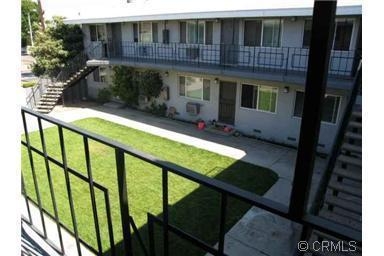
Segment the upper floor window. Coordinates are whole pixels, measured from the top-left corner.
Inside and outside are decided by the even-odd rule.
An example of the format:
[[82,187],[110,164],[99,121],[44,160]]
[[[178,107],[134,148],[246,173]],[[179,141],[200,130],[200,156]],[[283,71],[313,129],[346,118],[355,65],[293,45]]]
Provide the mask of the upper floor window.
[[268,19],[266,20],[244,20],[244,46],[254,46],[277,47],[281,46],[281,19]]
[[256,85],[242,84],[241,103],[241,107],[253,109],[266,112],[276,113],[277,97],[278,89],[274,87],[264,86],[260,85]]
[[142,22],[138,23],[134,23],[133,26],[133,30],[134,42],[137,42],[152,43],[152,42],[157,43],[158,41],[158,23],[152,22]]
[[179,76],[179,95],[194,99],[210,101],[210,80],[208,79],[204,79],[199,77],[185,76]]
[[91,41],[105,41],[106,38],[105,33],[105,29],[104,25],[98,24],[100,25],[91,25],[89,26],[90,30],[90,37]]
[[[351,41],[353,28],[353,21],[337,21],[335,25],[335,32],[333,44],[333,50],[337,50],[346,51],[350,50]],[[308,48],[310,43],[310,39],[312,24],[312,20],[305,20],[304,26],[303,43],[303,48]]]
[[180,22],[180,43],[199,44],[212,44],[213,28],[213,22],[208,21],[194,20],[196,21],[192,21]]
[[[338,118],[339,109],[340,107],[341,98],[340,96],[330,95],[326,94],[324,99],[323,106],[322,120],[323,122],[332,123],[336,123]],[[296,96],[294,110],[294,116],[297,117],[302,117],[303,108],[304,102],[304,92],[300,91],[296,91]]]

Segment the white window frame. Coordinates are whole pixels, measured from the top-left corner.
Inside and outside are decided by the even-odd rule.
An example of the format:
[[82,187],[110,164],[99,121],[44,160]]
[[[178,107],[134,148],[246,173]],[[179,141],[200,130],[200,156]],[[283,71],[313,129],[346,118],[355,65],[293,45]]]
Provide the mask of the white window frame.
[[[341,108],[343,97],[344,96],[339,95],[326,93],[324,96],[324,97],[329,96],[335,97],[339,97],[339,104],[338,109],[336,112],[337,114],[335,123],[325,121],[321,120],[322,125],[323,124],[332,125],[337,125],[339,121]],[[301,92],[305,93],[305,91],[303,90],[295,90],[295,94],[293,104],[292,114],[292,118],[301,120],[303,118],[299,116],[295,116],[295,106],[296,102],[297,92]]]
[[[335,51],[341,51],[339,52],[346,51],[351,51],[351,49],[355,39],[356,21],[356,19],[350,18],[336,18],[335,21],[335,32],[333,36],[332,49],[330,50]],[[334,46],[336,34],[337,24],[339,22],[346,22],[344,21],[351,22],[352,22],[352,29],[350,43],[348,50],[334,50]],[[305,19],[302,28],[302,43],[301,45],[303,49],[309,49],[309,46],[306,48],[303,47],[304,32],[305,26],[305,20],[311,20],[311,19],[306,18],[308,19]]]
[[[105,41],[107,37],[107,33],[105,24],[90,24],[89,27],[90,42],[99,42],[104,40],[99,40],[99,34],[98,32],[100,27],[102,27],[103,32],[106,38],[104,39]],[[92,41],[91,32],[91,26],[94,26],[96,29],[96,41]]]
[[94,79],[93,78],[94,82],[99,83],[108,83],[108,75],[107,68],[105,67],[97,67],[98,71],[98,81]]
[[[206,79],[208,78],[194,76],[188,75],[179,75],[177,76],[178,84],[178,93],[179,97],[182,97],[187,99],[200,101],[209,102],[211,101],[211,86],[212,82],[211,79]],[[187,81],[187,77],[192,78],[202,79],[203,83],[202,84],[201,91],[202,89],[202,94],[200,99],[187,96],[187,90],[186,85],[184,85],[185,95],[181,95],[180,86],[180,77],[184,77],[185,81],[184,79],[185,83]],[[209,100],[204,99],[204,80],[209,80],[210,82],[209,88],[210,92],[209,96]]]
[[[138,32],[139,42],[146,43],[151,43],[153,42],[153,38],[152,23],[151,21],[143,21],[143,22],[139,22],[138,25]],[[142,40],[141,33],[142,35],[141,31],[142,25],[144,23],[149,23],[150,25],[150,38],[151,38],[149,42],[143,42]]]
[[[356,21],[355,19],[347,18],[336,18],[335,21],[335,28],[333,38],[332,47],[332,51],[339,51],[341,52],[346,51],[350,51],[352,46],[355,32],[356,25]],[[341,23],[343,22],[352,22],[352,29],[351,34],[350,43],[348,47],[348,50],[334,50],[334,46],[336,35],[337,23]]]
[[[201,44],[206,45],[205,37],[206,29],[206,21],[204,20],[197,20],[197,23],[196,20],[186,20],[186,43],[189,44]],[[196,26],[197,24],[196,30],[197,28],[197,36],[199,35],[199,30],[198,32],[199,26],[199,22],[202,22],[203,24],[203,43],[199,43],[198,40],[200,38],[197,38],[197,43],[191,43],[189,39],[189,28],[188,23],[192,23],[193,22]]]
[[[262,19],[262,23],[261,36],[261,47],[266,47],[277,48],[281,48],[282,46],[283,27],[283,23],[284,21],[283,19]],[[265,46],[263,45],[264,33],[264,23],[266,20],[270,21],[271,20],[275,20],[279,21],[280,25],[280,33],[279,37],[280,43],[279,41],[279,46]]]
[[[240,100],[240,109],[242,109],[260,112],[272,114],[277,114],[277,110],[279,93],[279,89],[280,88],[271,86],[263,85],[259,85],[248,83],[241,83]],[[261,87],[268,88],[273,89],[271,90],[276,90],[276,99],[275,108],[275,112],[262,110],[259,109],[258,104],[259,104],[260,90]],[[244,84],[249,85],[256,87],[258,87],[257,99],[256,104],[256,108],[252,108],[244,107],[242,105],[242,94],[243,86]]]

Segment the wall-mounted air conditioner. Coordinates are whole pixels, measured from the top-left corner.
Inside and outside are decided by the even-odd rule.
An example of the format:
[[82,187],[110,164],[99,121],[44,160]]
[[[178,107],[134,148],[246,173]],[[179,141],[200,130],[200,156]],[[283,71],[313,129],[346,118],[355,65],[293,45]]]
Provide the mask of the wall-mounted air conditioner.
[[191,115],[198,115],[200,112],[200,104],[198,103],[188,102],[186,105],[186,112]]

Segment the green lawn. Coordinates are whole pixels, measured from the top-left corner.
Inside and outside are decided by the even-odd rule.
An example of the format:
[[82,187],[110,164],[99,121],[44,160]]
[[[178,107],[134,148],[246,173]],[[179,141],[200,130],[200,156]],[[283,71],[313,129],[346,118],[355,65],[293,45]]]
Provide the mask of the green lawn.
[[[277,180],[278,176],[270,170],[214,153],[156,136],[97,118],[90,118],[74,122],[75,125],[123,143],[141,151],[151,154],[161,159],[175,163],[210,177],[224,181],[261,195],[267,191]],[[170,223],[200,238],[210,244],[215,244],[218,240],[218,217],[220,202],[220,195],[216,192],[170,173],[169,180],[169,198],[170,206],[169,211]],[[161,191],[161,172],[159,168],[127,155],[126,162],[127,178],[130,212],[145,241],[147,241],[146,213],[149,212],[160,217],[162,212]],[[114,150],[95,141],[90,141],[91,164],[94,179],[109,190],[115,242],[120,247],[122,238]],[[80,237],[97,249],[97,246],[88,184],[70,174],[71,185]],[[64,135],[68,162],[68,166],[86,175],[86,168],[83,142],[82,137],[64,129]],[[52,163],[50,167],[53,175],[53,182],[60,218],[70,229],[72,226],[63,171]],[[51,200],[43,158],[33,153],[34,162],[41,195],[44,208],[53,213]],[[100,191],[96,189],[96,198],[104,252],[108,253],[109,246],[108,233],[103,195]],[[230,198],[226,223],[227,230],[237,222],[250,206]],[[61,161],[61,156],[57,128],[48,128],[44,130],[48,154]],[[205,255],[200,251],[193,248],[187,243],[171,235],[171,245],[170,250],[172,255]],[[33,181],[26,148],[22,146],[22,170],[28,194],[35,199]],[[31,132],[30,136],[31,144],[38,148],[42,148],[38,132]],[[161,226],[155,226],[156,236],[156,246],[161,246]],[[134,242],[135,255],[142,254]]]

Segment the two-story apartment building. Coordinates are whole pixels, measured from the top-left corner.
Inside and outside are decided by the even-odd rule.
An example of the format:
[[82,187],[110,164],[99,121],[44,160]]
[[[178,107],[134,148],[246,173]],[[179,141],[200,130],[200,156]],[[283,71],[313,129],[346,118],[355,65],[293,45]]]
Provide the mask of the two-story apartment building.
[[[213,6],[208,4],[190,9],[185,8],[183,1],[174,1],[174,7],[170,10],[165,9],[155,1],[129,3],[123,8],[81,16],[75,19],[67,19],[66,23],[81,24],[84,35],[84,44],[92,57],[86,65],[99,66],[87,79],[89,97],[96,98],[100,89],[111,85],[112,66],[123,65],[142,69],[151,69],[159,72],[163,80],[163,92],[156,101],[176,109],[176,118],[192,121],[199,119],[214,120],[233,126],[243,133],[283,144],[297,145],[304,99],[305,74],[307,66],[311,27],[312,1],[301,1],[286,3],[279,1],[248,1],[246,6],[241,1],[236,5]],[[318,147],[319,152],[329,152],[348,99],[353,77],[360,58],[361,40],[361,1],[339,1],[338,5],[334,39],[330,62],[328,83]]]

